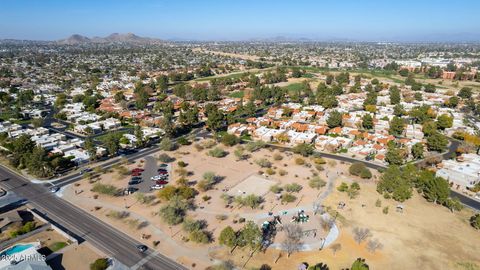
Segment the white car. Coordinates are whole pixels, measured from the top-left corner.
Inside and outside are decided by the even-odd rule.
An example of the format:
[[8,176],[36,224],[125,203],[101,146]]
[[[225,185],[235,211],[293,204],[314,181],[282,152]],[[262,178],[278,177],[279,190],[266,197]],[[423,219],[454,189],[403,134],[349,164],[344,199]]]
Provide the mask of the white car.
[[158,175],[151,177],[151,180],[154,181],[160,180],[164,180],[168,178],[168,175]]
[[164,188],[164,186],[162,185],[157,185],[159,184],[151,186],[151,189],[154,190],[158,190]]

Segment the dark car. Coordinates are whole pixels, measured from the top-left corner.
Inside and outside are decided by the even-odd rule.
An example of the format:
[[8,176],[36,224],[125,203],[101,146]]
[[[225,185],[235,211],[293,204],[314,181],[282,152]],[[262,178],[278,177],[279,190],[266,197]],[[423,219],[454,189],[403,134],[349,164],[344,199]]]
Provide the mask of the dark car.
[[168,171],[159,169],[157,172],[160,174],[168,174]]
[[128,182],[128,185],[134,185],[138,184],[142,182],[141,180],[132,180]]
[[141,168],[135,168],[131,171],[134,172],[142,172],[145,170]]
[[138,176],[135,176],[130,179],[132,180],[136,180],[141,181],[142,179],[142,178]]
[[168,164],[163,163],[165,164],[160,164],[160,166],[158,167],[163,168],[167,168],[168,166]]
[[131,176],[141,176],[141,172],[133,172],[132,171]]
[[137,245],[136,247],[138,251],[140,251],[142,253],[146,252],[148,249],[149,248],[145,245]]

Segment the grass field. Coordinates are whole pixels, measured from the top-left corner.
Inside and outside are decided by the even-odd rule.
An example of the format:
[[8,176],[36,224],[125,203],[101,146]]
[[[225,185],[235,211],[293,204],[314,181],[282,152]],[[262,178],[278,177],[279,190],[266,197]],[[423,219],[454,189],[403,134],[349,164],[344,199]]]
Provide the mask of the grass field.
[[234,98],[243,98],[244,96],[244,92],[242,91],[236,91],[231,93],[230,92],[229,97]]

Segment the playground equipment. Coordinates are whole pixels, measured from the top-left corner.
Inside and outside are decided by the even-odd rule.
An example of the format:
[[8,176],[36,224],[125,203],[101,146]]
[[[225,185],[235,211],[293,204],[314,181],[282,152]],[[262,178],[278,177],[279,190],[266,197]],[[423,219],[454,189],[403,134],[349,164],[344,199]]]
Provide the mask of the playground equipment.
[[304,223],[309,221],[309,215],[305,214],[304,210],[299,210],[297,214],[293,216],[291,222],[300,223]]

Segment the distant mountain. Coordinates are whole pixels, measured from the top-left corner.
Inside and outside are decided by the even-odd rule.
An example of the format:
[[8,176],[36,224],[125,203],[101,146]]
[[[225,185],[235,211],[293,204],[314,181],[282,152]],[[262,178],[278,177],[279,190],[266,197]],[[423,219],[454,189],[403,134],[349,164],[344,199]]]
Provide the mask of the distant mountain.
[[106,37],[94,37],[90,38],[77,34],[75,34],[65,39],[59,40],[57,42],[58,44],[69,45],[75,45],[93,43],[127,43],[146,44],[159,43],[163,40],[158,39],[143,37],[138,36],[132,33],[120,34],[122,33],[113,33]]

